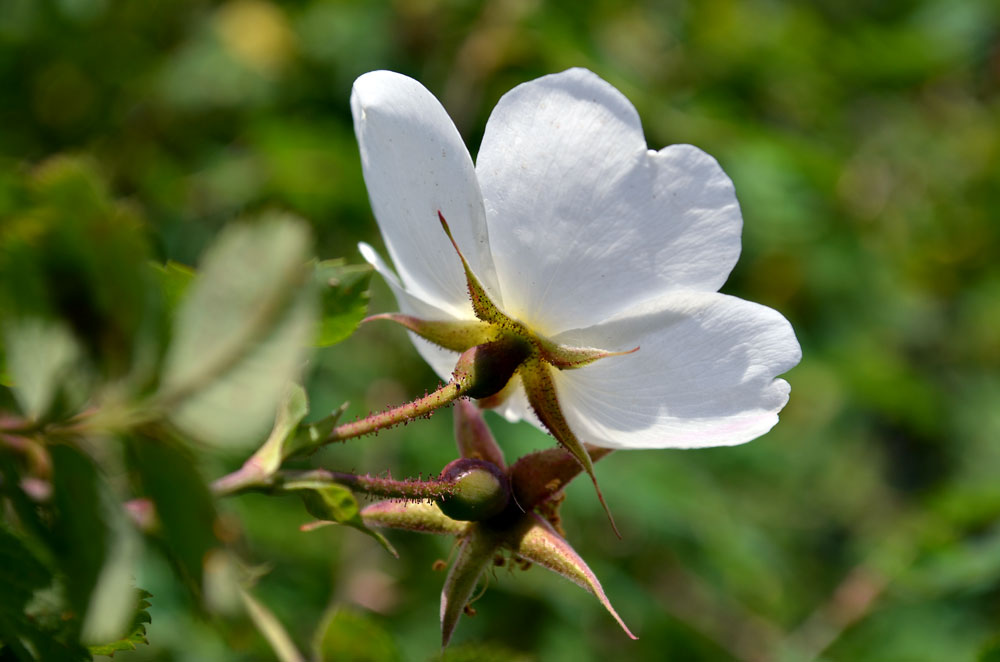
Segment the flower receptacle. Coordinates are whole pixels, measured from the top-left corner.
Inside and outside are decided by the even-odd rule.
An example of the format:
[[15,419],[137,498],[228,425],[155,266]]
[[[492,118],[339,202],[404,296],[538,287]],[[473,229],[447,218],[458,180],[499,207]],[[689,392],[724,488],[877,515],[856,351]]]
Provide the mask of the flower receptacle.
[[509,481],[504,471],[492,463],[482,460],[466,458],[460,458],[448,464],[442,472],[440,480],[453,484],[453,491],[435,500],[442,513],[455,520],[462,521],[482,521],[497,516],[505,510],[510,500],[510,492]]
[[531,354],[533,347],[531,343],[518,336],[511,334],[505,334],[498,339],[468,349],[460,356],[453,374],[455,382],[463,385],[463,394],[476,399],[489,397],[503,390],[518,369]]

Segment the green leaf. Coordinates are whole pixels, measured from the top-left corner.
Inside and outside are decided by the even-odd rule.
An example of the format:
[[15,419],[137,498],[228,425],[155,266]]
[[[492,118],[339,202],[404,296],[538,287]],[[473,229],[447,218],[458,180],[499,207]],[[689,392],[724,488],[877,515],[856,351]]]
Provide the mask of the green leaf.
[[353,662],[395,662],[401,659],[399,650],[390,634],[370,617],[356,610],[340,607],[331,610],[327,613],[316,632],[313,644],[313,659],[319,662],[336,662],[349,660]]
[[323,347],[338,343],[350,336],[367,313],[369,298],[368,288],[373,271],[371,265],[346,265],[341,259],[323,261],[316,264],[314,276],[322,294],[322,304],[317,345]]
[[209,489],[196,469],[194,460],[186,450],[177,444],[147,437],[136,436],[128,440],[129,456],[139,475],[142,493],[153,501],[162,530],[160,538],[170,558],[188,587],[196,596],[201,594],[203,583],[203,564],[211,551],[220,545],[215,533],[216,511]]
[[485,643],[478,642],[465,644],[450,648],[442,652],[441,656],[437,658],[438,662],[536,662],[538,659],[529,654],[504,647],[496,643]]
[[310,341],[315,317],[315,297],[307,269],[310,238],[305,222],[287,216],[270,215],[253,224],[241,223],[227,227],[203,258],[199,273],[176,313],[173,342],[166,358],[160,397],[175,424],[188,433],[208,443],[220,445],[252,444],[260,441],[268,428],[288,383],[300,373]]
[[341,407],[322,419],[313,423],[299,427],[294,436],[287,441],[285,449],[285,458],[290,457],[299,453],[307,452],[318,447],[324,443],[336,426],[338,421],[348,407],[346,402]]
[[299,423],[308,413],[308,400],[304,389],[299,384],[293,384],[289,389],[278,411],[272,431],[265,443],[252,457],[250,461],[258,467],[264,475],[271,475],[280,468],[282,461],[291,454],[289,447],[295,438]]
[[91,459],[78,449],[65,445],[53,445],[50,451],[53,463],[53,503],[55,514],[52,530],[52,549],[64,583],[69,606],[75,615],[80,639],[85,642],[106,640],[120,636],[127,626],[135,601],[135,590],[132,585],[134,566],[139,548],[137,535],[125,517],[122,508]]
[[307,511],[317,519],[334,522],[354,528],[374,538],[392,555],[398,557],[398,553],[381,534],[367,527],[361,518],[359,504],[350,489],[343,485],[308,480],[285,483],[282,487],[283,491],[299,493]]
[[996,637],[984,646],[979,653],[977,658],[977,662],[1000,662],[1000,637]]
[[23,317],[9,320],[4,329],[6,349],[9,354],[7,367],[14,387],[14,393],[23,412],[32,419],[43,418],[55,400],[67,377],[80,358],[80,347],[66,325],[58,321],[37,317]]
[[0,523],[0,586],[4,587],[0,595],[0,640],[5,640],[9,643],[26,627],[25,608],[37,590],[41,589],[52,582],[52,572],[25,544],[20,537]]
[[304,659],[295,646],[283,625],[271,611],[247,591],[245,589],[240,592],[245,608],[255,625],[271,646],[279,662],[304,662]]
[[60,444],[51,447],[50,452],[53,464],[53,503],[55,515],[52,531],[52,547],[57,564],[64,578],[69,605],[81,620],[86,617],[92,594],[108,554],[109,527],[102,512],[98,470],[91,459],[75,448]]
[[135,567],[141,552],[141,539],[126,516],[124,509],[107,488],[101,492],[102,512],[108,528],[108,543],[106,556],[89,601],[85,618],[81,628],[81,641],[86,644],[111,640],[122,636],[129,631],[137,599],[136,592],[133,584]]
[[124,636],[117,640],[99,645],[92,645],[87,648],[92,655],[99,655],[113,657],[116,652],[130,650],[136,650],[138,644],[149,644],[146,635],[146,625],[152,622],[148,610],[151,605],[149,599],[153,596],[146,591],[140,590],[138,603],[131,623]]
[[[91,363],[106,377],[120,377],[130,374],[138,380],[149,378],[162,336],[160,294],[147,264],[148,249],[141,219],[133,207],[113,201],[95,165],[84,158],[56,157],[39,166],[26,183],[26,206],[0,230],[0,308],[10,315],[4,327],[14,320],[26,318],[61,324],[78,342]],[[12,374],[15,380],[24,375]]]
[[169,261],[163,265],[154,263],[151,265],[159,280],[161,289],[165,299],[167,310],[171,312],[176,311],[188,290],[190,285],[194,281],[196,274],[194,269],[186,265],[173,261]]

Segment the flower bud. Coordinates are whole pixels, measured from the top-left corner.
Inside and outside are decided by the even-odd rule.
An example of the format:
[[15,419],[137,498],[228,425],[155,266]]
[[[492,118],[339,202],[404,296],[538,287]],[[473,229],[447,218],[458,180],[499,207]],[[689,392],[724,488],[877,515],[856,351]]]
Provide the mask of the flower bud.
[[498,515],[506,508],[510,498],[510,491],[506,474],[495,465],[482,460],[467,458],[462,458],[449,463],[442,472],[440,480],[454,484],[454,493],[438,498],[436,502],[442,512],[452,519],[462,521],[482,521]]

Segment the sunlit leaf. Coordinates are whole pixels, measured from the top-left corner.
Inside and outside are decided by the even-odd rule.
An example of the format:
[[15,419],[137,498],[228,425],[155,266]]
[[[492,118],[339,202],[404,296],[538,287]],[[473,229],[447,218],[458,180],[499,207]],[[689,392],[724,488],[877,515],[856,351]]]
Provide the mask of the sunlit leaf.
[[307,396],[304,389],[297,384],[292,384],[278,410],[271,433],[262,447],[252,456],[251,461],[266,475],[270,475],[279,468],[283,460],[291,454],[290,449],[300,422],[308,413],[308,405]]
[[37,317],[9,319],[4,329],[6,348],[9,353],[8,366],[15,394],[24,413],[35,419],[43,417],[48,411],[71,370],[80,358],[80,349],[78,343],[64,324],[59,321]]
[[89,646],[88,649],[91,654],[113,657],[116,652],[131,650],[136,650],[139,644],[149,644],[146,635],[146,626],[152,622],[148,609],[151,605],[149,600],[153,595],[143,590],[139,590],[139,601],[135,608],[135,612],[131,623],[124,636],[117,640],[103,644]]
[[319,346],[330,346],[347,338],[356,328],[367,312],[369,297],[368,288],[373,271],[370,265],[346,265],[343,260],[327,260],[316,264],[315,277],[322,294],[322,306],[319,333],[316,341]]
[[372,537],[394,556],[399,556],[395,550],[381,534],[367,527],[361,517],[359,504],[350,489],[343,485],[311,481],[295,481],[286,483],[282,486],[285,491],[298,493],[302,499],[307,511],[317,519],[334,522],[354,528]]

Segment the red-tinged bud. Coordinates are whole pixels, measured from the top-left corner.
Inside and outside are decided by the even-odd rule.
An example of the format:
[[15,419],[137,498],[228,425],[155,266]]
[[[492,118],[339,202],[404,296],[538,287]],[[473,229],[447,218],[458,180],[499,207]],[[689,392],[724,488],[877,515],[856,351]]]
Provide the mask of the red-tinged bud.
[[505,469],[506,465],[502,451],[497,443],[477,406],[466,399],[459,399],[454,409],[454,429],[460,457],[485,460],[492,463],[501,469]]
[[510,490],[507,477],[504,472],[492,463],[482,460],[467,458],[461,458],[448,464],[442,472],[440,480],[454,484],[454,492],[439,498],[435,501],[443,513],[454,520],[463,521],[483,521],[496,516],[505,510],[510,500]]
[[503,390],[519,367],[531,354],[533,347],[529,341],[509,334],[497,340],[472,347],[461,355],[454,371],[452,379],[462,387],[462,394],[476,399],[489,397]]

